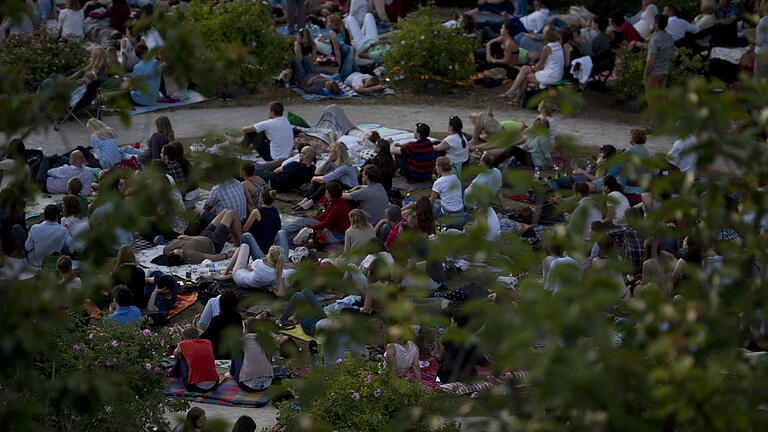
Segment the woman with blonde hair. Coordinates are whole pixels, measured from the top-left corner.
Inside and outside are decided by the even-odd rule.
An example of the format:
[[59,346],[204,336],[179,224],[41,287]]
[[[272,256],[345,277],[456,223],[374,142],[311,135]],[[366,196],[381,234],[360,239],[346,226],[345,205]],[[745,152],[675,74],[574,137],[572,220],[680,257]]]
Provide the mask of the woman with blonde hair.
[[559,33],[556,27],[552,25],[546,25],[543,30],[544,39],[548,43],[542,50],[540,59],[534,67],[524,66],[520,71],[510,89],[498,97],[511,98],[510,104],[519,106],[521,102],[523,95],[527,88],[537,86],[541,88],[563,79],[565,59],[562,46],[559,41]]
[[213,277],[218,280],[233,279],[238,287],[247,290],[267,290],[279,297],[284,296],[284,288],[283,271],[285,263],[285,255],[283,249],[276,245],[271,246],[265,258],[253,260],[249,265],[250,249],[247,243],[242,243],[236,250],[223,273]]
[[90,62],[68,78],[71,80],[85,79],[87,85],[92,80],[102,82],[107,79],[107,73],[109,65],[109,59],[105,48],[99,45],[96,45],[91,48],[90,55]]
[[170,121],[166,116],[162,115],[156,118],[155,123],[156,131],[151,136],[148,143],[147,149],[143,151],[139,157],[139,160],[144,166],[152,160],[160,159],[160,154],[163,146],[175,140],[174,131]]
[[[692,23],[694,26],[698,27],[700,32],[714,26],[716,22],[715,12],[717,8],[716,0],[702,0],[700,4],[700,14],[695,17]],[[696,40],[694,42],[702,48],[708,48],[710,44],[710,35]]]
[[293,208],[295,211],[308,210],[325,195],[325,185],[332,181],[338,181],[344,190],[350,189],[358,185],[358,178],[356,170],[352,165],[352,159],[349,154],[345,145],[335,141],[335,133],[330,135],[332,141],[330,149],[330,154],[329,158],[316,168],[315,175],[312,179],[312,185],[304,195],[305,198]]
[[91,152],[94,153],[102,169],[112,169],[114,165],[122,161],[122,154],[118,148],[117,135],[113,129],[101,121],[95,118],[90,118],[87,123],[87,128],[90,135],[90,140]]
[[349,216],[350,222],[350,228],[346,230],[344,238],[345,243],[343,253],[346,254],[365,246],[375,237],[375,231],[368,221],[367,216],[363,210],[359,209],[350,210]]

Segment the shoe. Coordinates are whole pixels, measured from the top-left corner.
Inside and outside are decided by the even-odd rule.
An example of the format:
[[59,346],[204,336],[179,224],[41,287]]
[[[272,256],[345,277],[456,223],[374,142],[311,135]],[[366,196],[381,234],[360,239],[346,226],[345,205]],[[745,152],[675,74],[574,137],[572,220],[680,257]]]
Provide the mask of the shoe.
[[224,376],[229,379],[233,379],[234,381],[234,377],[229,373],[231,372],[226,372]]
[[301,244],[305,243],[309,238],[313,231],[312,229],[308,227],[303,227],[293,239],[293,243],[294,245]]

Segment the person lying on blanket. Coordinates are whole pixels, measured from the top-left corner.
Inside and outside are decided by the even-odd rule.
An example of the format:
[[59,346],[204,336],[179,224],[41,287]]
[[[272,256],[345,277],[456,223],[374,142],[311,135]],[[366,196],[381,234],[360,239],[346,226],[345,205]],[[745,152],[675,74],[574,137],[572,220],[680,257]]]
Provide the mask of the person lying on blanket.
[[294,56],[292,67],[293,77],[301,89],[310,94],[317,94],[323,96],[338,96],[342,94],[337,81],[327,78],[319,73],[312,62],[310,56],[305,56],[301,58]]
[[344,83],[350,87],[359,94],[364,95],[379,92],[385,88],[380,83],[379,77],[359,72],[353,72],[345,79]]
[[[225,243],[230,236],[232,223],[240,223],[233,210],[224,209],[218,214],[207,228],[198,236],[181,235],[174,241],[164,247],[163,251],[168,266],[178,266],[184,264],[198,264],[207,259],[214,261],[220,261],[231,257],[233,253],[220,253]],[[238,244],[241,238],[235,238]]]

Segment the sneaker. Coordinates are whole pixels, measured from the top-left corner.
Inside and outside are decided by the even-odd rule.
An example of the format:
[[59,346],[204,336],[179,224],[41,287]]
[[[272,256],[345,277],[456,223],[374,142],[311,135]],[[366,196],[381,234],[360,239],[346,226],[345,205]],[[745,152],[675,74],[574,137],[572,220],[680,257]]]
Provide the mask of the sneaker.
[[312,229],[308,227],[303,227],[293,239],[293,243],[294,245],[298,244],[302,244],[306,242],[309,238],[313,231]]

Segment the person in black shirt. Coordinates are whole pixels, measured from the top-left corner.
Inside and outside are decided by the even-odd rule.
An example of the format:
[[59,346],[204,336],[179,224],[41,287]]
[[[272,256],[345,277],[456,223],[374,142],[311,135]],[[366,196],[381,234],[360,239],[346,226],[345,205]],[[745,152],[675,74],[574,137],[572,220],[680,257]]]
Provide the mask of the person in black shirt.
[[212,318],[206,330],[200,335],[200,339],[207,339],[211,341],[216,359],[229,359],[232,355],[231,349],[227,346],[222,344],[222,339],[226,333],[236,334],[240,338],[243,332],[243,321],[238,309],[238,301],[235,293],[230,289],[223,289],[219,302],[220,308],[220,313]]
[[301,150],[299,161],[289,163],[276,169],[267,177],[271,188],[281,192],[285,192],[296,189],[305,184],[310,182],[315,172],[315,166],[316,152],[310,145]]
[[[477,375],[475,367],[477,363],[478,355],[477,347],[473,345],[465,343],[457,343],[447,340],[442,340],[438,357],[438,369],[437,374],[440,381],[444,383],[461,382],[469,381]],[[468,318],[462,310],[460,306],[456,305],[450,310],[451,326],[463,327],[468,323]]]

